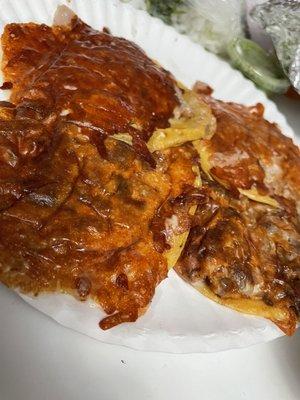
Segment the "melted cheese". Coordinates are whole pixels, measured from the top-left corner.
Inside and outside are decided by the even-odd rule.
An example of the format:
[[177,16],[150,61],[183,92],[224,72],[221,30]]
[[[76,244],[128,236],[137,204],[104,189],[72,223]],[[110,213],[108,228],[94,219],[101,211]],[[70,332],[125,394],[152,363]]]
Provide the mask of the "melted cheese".
[[127,133],[119,133],[117,134],[111,135],[110,137],[116,140],[121,141],[127,144],[132,146],[132,136]]
[[272,206],[273,207],[279,207],[279,205],[277,201],[271,197],[266,195],[260,195],[257,190],[256,188],[252,188],[248,190],[238,189],[241,194],[245,196],[254,201]]
[[[164,253],[167,260],[168,269],[173,268],[176,264],[179,258],[184,247],[189,234],[189,229],[181,234],[175,235],[170,238],[170,242],[171,248]],[[196,165],[192,168],[196,175],[194,183],[195,188],[201,187],[202,185],[199,168]],[[198,206],[194,205],[189,209],[189,215],[194,215]]]
[[174,118],[170,119],[170,128],[158,129],[154,131],[147,144],[148,148],[152,152],[178,146],[190,141],[194,141],[203,138],[208,138],[212,136],[215,130],[215,120],[212,114],[210,107],[203,102],[196,93],[186,89],[182,96],[183,104],[175,109],[174,114]]
[[210,153],[208,152],[207,145],[205,142],[206,141],[194,141],[193,144],[199,155],[200,159],[200,164],[202,169],[211,180],[213,179],[211,174],[210,173],[211,165],[209,160],[210,156]]

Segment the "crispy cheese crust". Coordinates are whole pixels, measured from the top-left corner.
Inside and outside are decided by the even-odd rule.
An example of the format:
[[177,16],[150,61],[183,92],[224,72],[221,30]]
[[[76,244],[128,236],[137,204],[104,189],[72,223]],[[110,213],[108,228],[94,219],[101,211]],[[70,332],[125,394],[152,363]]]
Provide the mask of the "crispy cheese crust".
[[[176,85],[170,74],[155,64],[134,44],[106,33],[97,32],[75,17],[69,26],[51,28],[45,25],[27,24],[11,24],[6,26],[2,39],[3,51],[3,69],[5,80],[12,83],[11,103],[1,104],[0,116],[0,280],[5,284],[36,295],[42,292],[67,292],[82,300],[92,297],[108,315],[100,324],[101,328],[107,329],[122,322],[133,321],[146,309],[154,294],[155,288],[167,274],[167,260],[163,253],[172,246],[166,242],[158,243],[155,238],[165,235],[165,225],[157,226],[152,223],[161,207],[173,208],[172,201],[193,186],[196,176],[193,170],[195,159],[190,145],[150,152],[146,145],[154,130],[168,128],[174,109],[180,105]],[[174,232],[170,227],[167,239],[188,229],[187,217],[179,215]],[[129,145],[121,139],[130,135]]]

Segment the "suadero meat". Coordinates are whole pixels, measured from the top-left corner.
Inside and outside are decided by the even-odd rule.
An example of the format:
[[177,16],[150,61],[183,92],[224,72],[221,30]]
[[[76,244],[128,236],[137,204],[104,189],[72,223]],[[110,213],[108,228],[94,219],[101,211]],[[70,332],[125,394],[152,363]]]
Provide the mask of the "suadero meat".
[[[150,224],[158,208],[171,195],[173,186],[177,188],[176,196],[194,181],[193,162],[188,150],[171,149],[154,156],[156,169],[151,162],[145,142],[156,127],[166,127],[175,107],[178,103],[174,81],[170,75],[151,61],[137,46],[125,40],[94,30],[75,17],[68,26],[51,28],[45,25],[27,24],[11,24],[6,26],[2,39],[3,53],[3,69],[5,80],[13,85],[10,103],[1,108],[0,135],[0,280],[8,286],[36,294],[47,291],[60,291],[70,293],[83,301],[88,297],[95,299],[109,316],[100,323],[104,330],[125,321],[134,321],[150,302],[156,286],[168,274],[164,255],[156,251]],[[133,136],[133,147],[110,136],[125,131]],[[171,171],[174,164],[180,171],[180,181]]]

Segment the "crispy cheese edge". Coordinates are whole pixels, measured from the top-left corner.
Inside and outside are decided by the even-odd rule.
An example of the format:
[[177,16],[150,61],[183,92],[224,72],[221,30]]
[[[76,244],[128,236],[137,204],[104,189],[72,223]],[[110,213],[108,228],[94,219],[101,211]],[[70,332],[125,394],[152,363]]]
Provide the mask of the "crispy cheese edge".
[[286,308],[275,306],[270,306],[266,304],[261,300],[257,299],[244,298],[236,299],[222,298],[213,293],[209,287],[205,284],[201,282],[201,284],[197,283],[192,283],[193,287],[194,287],[202,294],[215,302],[219,304],[230,308],[236,311],[243,313],[261,317],[271,320],[274,323],[287,335],[292,336],[296,329],[296,320],[293,314]]

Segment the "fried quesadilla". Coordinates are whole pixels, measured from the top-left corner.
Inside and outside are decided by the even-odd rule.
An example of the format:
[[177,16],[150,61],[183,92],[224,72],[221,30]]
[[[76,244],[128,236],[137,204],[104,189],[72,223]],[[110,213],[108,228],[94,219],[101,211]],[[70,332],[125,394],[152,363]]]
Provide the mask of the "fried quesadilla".
[[[193,187],[197,179],[197,169],[193,146],[185,142],[211,135],[215,125],[210,107],[190,91],[181,91],[170,74],[150,60],[143,51],[131,42],[91,28],[65,8],[58,11],[69,18],[52,27],[31,23],[7,25],[2,36],[3,61],[2,68],[4,79],[12,89],[9,102],[1,102],[0,112],[0,281],[25,293],[62,292],[71,294],[81,300],[92,298],[109,315],[99,323],[104,330],[123,322],[136,320],[146,309],[154,294],[155,288],[167,274],[167,263],[172,251],[172,237],[187,231],[190,207],[175,211],[175,200]],[[163,237],[159,230],[166,228],[158,223],[158,214],[177,214],[176,225],[169,224],[168,237]]]
[[211,106],[217,122],[216,133],[209,139],[204,139],[197,146],[200,157],[202,184],[200,191],[202,199],[198,206],[192,227],[183,252],[175,270],[201,292],[219,303],[240,311],[272,319],[286,334],[292,334],[295,330],[300,311],[300,222],[299,218],[300,180],[300,155],[299,148],[293,144],[292,140],[282,135],[278,127],[263,119],[263,106],[247,107],[232,103],[225,103],[211,98],[209,87],[198,83],[195,88],[202,100]]

